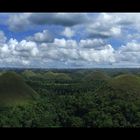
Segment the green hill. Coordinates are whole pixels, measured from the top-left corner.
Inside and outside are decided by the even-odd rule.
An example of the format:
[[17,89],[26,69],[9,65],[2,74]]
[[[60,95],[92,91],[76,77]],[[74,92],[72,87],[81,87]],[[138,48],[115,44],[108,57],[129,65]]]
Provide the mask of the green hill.
[[124,90],[128,91],[126,90],[132,90],[137,91],[135,90],[139,91],[140,89],[140,77],[137,76],[132,74],[123,74],[121,75],[120,75],[116,77],[111,80],[111,85],[115,88]]
[[36,73],[32,72],[34,71],[28,70],[24,70],[26,71],[22,72],[22,76],[23,75],[27,77],[31,77],[36,76]]
[[32,70],[26,70],[22,72],[21,75],[22,76],[24,77],[22,78],[43,78],[43,74],[42,76],[41,74],[37,72],[33,72]]
[[133,102],[140,99],[140,79],[139,77],[132,74],[124,74],[120,75],[116,77],[111,79],[103,85],[97,90],[95,94],[101,98],[105,98],[107,100],[111,100],[111,102],[114,100],[119,100],[117,99],[121,100],[120,99],[126,102],[128,101],[130,101],[128,102],[133,101]]
[[110,79],[110,78],[106,73],[99,71],[94,71],[96,72],[91,72],[84,77],[83,80],[84,81],[88,82],[86,81],[91,82],[99,80],[98,81],[100,80],[101,81],[106,81]]
[[111,79],[110,78],[106,73],[99,71],[93,71],[95,72],[91,72],[86,75],[82,78],[82,83],[81,83],[83,88],[87,89],[89,91],[94,91],[98,89],[104,85],[104,83],[109,82],[107,81]]
[[23,103],[27,101],[31,100],[37,97],[38,95],[33,89],[29,87],[19,75],[14,72],[7,72],[3,74],[0,77],[0,105],[7,105],[15,103]]
[[49,81],[52,82],[50,81],[55,82],[62,82],[71,81],[72,80],[70,76],[68,74],[62,73],[56,73],[49,71],[50,72],[46,72],[44,75],[44,78]]

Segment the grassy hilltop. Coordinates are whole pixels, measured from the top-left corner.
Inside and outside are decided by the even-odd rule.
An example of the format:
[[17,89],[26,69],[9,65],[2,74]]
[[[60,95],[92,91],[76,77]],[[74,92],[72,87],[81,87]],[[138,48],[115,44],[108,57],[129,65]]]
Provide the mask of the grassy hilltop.
[[21,76],[14,72],[7,72],[3,74],[0,77],[0,105],[8,104],[19,103],[25,102],[34,98],[36,98],[34,97],[38,95],[37,94],[32,88],[27,85]]

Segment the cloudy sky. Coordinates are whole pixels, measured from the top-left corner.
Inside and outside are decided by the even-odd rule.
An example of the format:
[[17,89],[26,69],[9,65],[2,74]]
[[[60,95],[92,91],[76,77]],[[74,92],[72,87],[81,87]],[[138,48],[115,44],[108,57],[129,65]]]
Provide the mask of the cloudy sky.
[[0,13],[0,67],[21,67],[54,68],[92,68],[98,67],[105,68],[112,67],[110,68],[121,67],[140,67],[140,13]]

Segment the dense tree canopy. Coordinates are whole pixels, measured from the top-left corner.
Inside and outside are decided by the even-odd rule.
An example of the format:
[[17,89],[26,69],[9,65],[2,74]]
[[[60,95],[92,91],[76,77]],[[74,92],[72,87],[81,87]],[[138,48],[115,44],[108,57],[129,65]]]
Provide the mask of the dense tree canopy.
[[3,127],[100,127],[140,127],[140,79],[139,75],[133,73],[129,74],[115,74],[113,77],[111,72],[94,72],[80,71],[76,72],[63,72],[65,71],[58,72],[34,71],[36,72],[27,71],[20,73],[25,82],[34,90],[39,94],[39,97],[34,99],[28,103],[24,104],[18,104],[9,106],[5,106],[0,107],[0,126]]

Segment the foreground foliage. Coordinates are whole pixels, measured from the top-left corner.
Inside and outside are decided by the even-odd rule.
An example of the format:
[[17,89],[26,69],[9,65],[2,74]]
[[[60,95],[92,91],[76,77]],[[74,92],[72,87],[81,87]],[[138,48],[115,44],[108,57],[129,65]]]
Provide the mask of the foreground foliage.
[[120,74],[114,77],[110,73],[110,76],[105,73],[101,72],[92,72],[88,73],[79,71],[74,73],[74,72],[65,73],[41,72],[28,73],[27,71],[21,74],[27,84],[35,90],[40,96],[40,97],[28,103],[29,104],[16,105],[9,107],[0,107],[0,127],[140,127],[140,79],[138,75],[128,74]]

